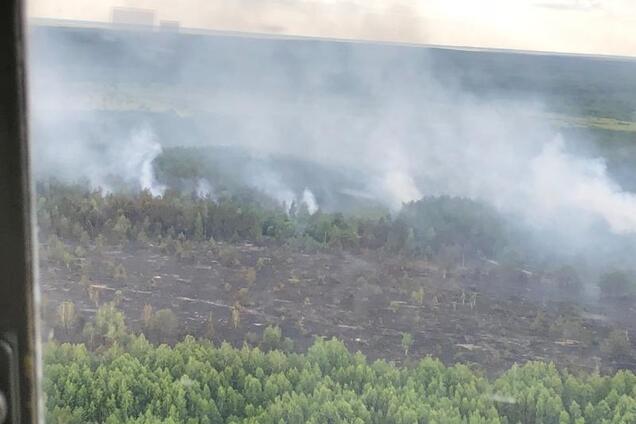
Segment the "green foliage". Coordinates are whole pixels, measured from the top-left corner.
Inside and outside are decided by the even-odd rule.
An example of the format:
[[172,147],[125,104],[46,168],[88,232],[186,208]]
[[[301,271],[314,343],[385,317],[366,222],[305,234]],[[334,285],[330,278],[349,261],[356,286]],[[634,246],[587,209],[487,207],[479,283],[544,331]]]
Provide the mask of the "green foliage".
[[84,330],[92,332],[90,335],[97,345],[110,346],[117,344],[125,343],[127,336],[127,330],[123,313],[117,309],[114,303],[108,303],[101,306],[97,311],[94,324],[90,324],[89,328]]
[[156,240],[165,251],[188,260],[190,242],[202,242],[209,238],[220,241],[258,241],[264,238],[287,244],[292,248],[311,252],[326,248],[339,249],[386,249],[415,255],[448,257],[449,267],[460,263],[467,257],[494,256],[505,247],[507,242],[501,218],[491,209],[473,200],[445,196],[429,197],[407,204],[395,219],[388,216],[370,217],[362,213],[356,216],[318,211],[311,216],[305,208],[294,205],[288,213],[280,206],[253,193],[245,195],[239,189],[235,194],[203,199],[169,190],[161,197],[154,197],[146,191],[139,193],[113,193],[105,196],[99,191],[91,192],[80,186],[70,186],[51,183],[40,188],[41,195],[38,214],[41,232],[52,237],[50,256],[55,260],[70,262],[73,256],[64,252],[64,245],[57,242],[61,239],[78,241],[87,247],[92,239],[100,252],[105,240],[116,243],[136,241],[144,244]]
[[239,253],[234,247],[230,246],[223,246],[218,249],[218,257],[220,262],[225,266],[230,267],[234,267],[240,265]]
[[404,350],[405,354],[405,356],[408,356],[408,353],[413,344],[414,340],[413,341],[413,336],[409,333],[403,332],[405,333],[402,333],[401,345]]
[[586,328],[580,320],[574,317],[567,317],[561,316],[549,325],[549,332],[552,337],[575,340],[589,346],[593,340],[593,336],[589,329]]
[[211,339],[214,337],[216,331],[215,324],[214,316],[213,316],[212,312],[209,312],[208,316],[204,324],[204,333],[206,338]]
[[264,330],[261,344],[261,348],[266,352],[271,350],[280,349],[282,341],[282,332],[278,326],[269,326]]
[[595,375],[575,376],[546,363],[530,362],[523,366],[514,366],[494,381],[489,381],[462,365],[447,367],[437,360],[426,357],[414,366],[400,368],[381,360],[370,363],[361,353],[351,354],[341,341],[317,339],[305,354],[286,354],[276,350],[266,353],[257,348],[234,348],[225,342],[217,348],[207,341],[195,341],[191,336],[174,346],[153,346],[142,336],[132,336],[127,344],[93,352],[80,345],[50,343],[45,350],[44,387],[48,422],[59,423],[101,422],[108,423],[240,423],[248,424],[309,423],[485,423],[633,423],[636,418],[636,376],[630,372],[620,372],[610,377]]
[[547,336],[551,329],[551,322],[545,314],[541,311],[539,311],[536,316],[533,320],[530,325],[530,329],[533,334],[541,336]]
[[200,241],[205,240],[205,234],[202,216],[200,212],[197,212],[194,224],[193,236],[195,240]]
[[66,247],[64,243],[55,235],[51,235],[48,240],[47,251],[48,256],[50,260],[61,265],[63,265],[69,269],[74,259],[73,255],[69,251]]
[[424,254],[428,251],[440,252],[453,248],[454,260],[458,260],[464,254],[494,256],[505,242],[504,229],[501,220],[495,211],[483,204],[467,199],[442,196],[426,198],[406,204],[400,212],[397,222],[402,223],[401,232],[396,233],[394,243],[396,247],[407,248],[417,253]]
[[240,325],[241,319],[241,305],[237,302],[235,302],[233,306],[230,309],[230,320],[234,329],[238,329]]
[[60,303],[57,309],[57,313],[58,323],[64,330],[67,335],[74,325],[77,319],[77,315],[75,305],[73,302],[65,301]]
[[117,219],[112,229],[116,241],[123,242],[128,240],[129,234],[131,227],[131,222],[126,216],[122,214]]
[[[173,341],[177,334],[179,325],[177,317],[171,309],[162,309],[153,314],[151,309],[147,312],[150,315],[145,323],[146,332],[150,339],[162,343],[167,343]],[[144,316],[144,320],[146,321],[146,316]]]
[[412,292],[411,295],[411,300],[420,305],[422,305],[424,300],[425,293],[423,288],[421,286],[419,289]]
[[613,359],[617,359],[629,357],[632,349],[627,332],[620,330],[612,330],[605,341],[601,345],[601,351]]

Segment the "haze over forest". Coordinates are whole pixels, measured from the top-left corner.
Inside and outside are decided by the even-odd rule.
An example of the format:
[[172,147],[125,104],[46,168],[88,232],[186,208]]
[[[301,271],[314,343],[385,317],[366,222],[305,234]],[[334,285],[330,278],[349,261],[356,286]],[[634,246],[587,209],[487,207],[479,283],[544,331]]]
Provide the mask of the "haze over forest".
[[[37,203],[44,337],[49,343],[47,383],[54,394],[47,403],[50,417],[71,422],[161,422],[169,418],[177,422],[326,422],[320,411],[333,411],[334,422],[430,422],[465,422],[536,422],[602,422],[616,409],[615,422],[631,422],[635,405],[636,267],[636,62],[629,59],[471,51],[301,39],[261,39],[248,36],[215,36],[146,31],[35,26],[30,33],[31,132]],[[171,374],[152,390],[174,394],[185,380],[189,409],[168,409],[153,402],[117,403],[106,412],[93,408],[95,398],[68,395],[73,369],[64,367],[65,356],[83,364],[83,375],[139,365],[149,381],[156,379],[165,358]],[[435,391],[457,376],[464,386],[486,393],[468,407],[454,389]],[[413,384],[441,399],[403,413]],[[365,375],[349,393],[340,377],[354,369]],[[393,392],[392,405],[376,403],[380,386]],[[134,382],[120,378],[122,399],[137,390]],[[240,378],[213,377],[225,362]],[[507,383],[522,380],[535,395],[525,398],[524,389]],[[333,396],[343,390],[348,397],[336,406]],[[199,367],[178,364],[196,355]],[[379,375],[402,376],[381,384]],[[544,385],[557,379],[563,391]],[[114,362],[119,348],[129,356]],[[97,385],[118,379],[110,374]],[[404,379],[417,366],[414,380]]]
[[[342,196],[373,200],[395,214],[403,203],[441,194],[472,198],[489,204],[527,228],[577,251],[606,234],[630,236],[636,229],[636,200],[629,190],[636,186],[628,163],[636,102],[633,95],[636,88],[633,62],[591,58],[460,51],[300,40],[260,40],[248,38],[186,36],[134,32],[118,34],[78,29],[57,30],[35,27],[33,37],[34,134],[37,172],[69,181],[86,178],[93,188],[112,189],[112,176],[159,195],[166,186],[153,175],[152,162],[168,146],[221,146],[231,156],[218,161],[223,171],[217,178],[232,178],[289,205],[311,195],[323,210],[336,211],[347,205]],[[293,170],[280,164],[289,160],[308,163]],[[200,180],[213,195],[217,181]]]

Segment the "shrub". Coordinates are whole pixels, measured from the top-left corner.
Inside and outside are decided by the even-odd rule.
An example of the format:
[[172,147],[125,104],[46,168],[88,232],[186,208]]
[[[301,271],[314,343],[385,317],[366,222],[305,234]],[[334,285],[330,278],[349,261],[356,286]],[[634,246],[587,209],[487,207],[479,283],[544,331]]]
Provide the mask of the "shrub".
[[409,333],[403,332],[405,333],[402,333],[401,345],[405,352],[405,356],[408,356],[408,353],[413,344],[413,336]]
[[609,357],[613,359],[618,359],[622,357],[630,356],[631,352],[631,345],[628,338],[627,332],[622,330],[612,330],[601,346],[601,351]]
[[282,332],[278,326],[269,326],[264,330],[261,344],[261,348],[266,351],[273,350],[281,348]]
[[223,246],[219,248],[218,258],[221,264],[228,267],[240,266],[239,253],[235,248],[227,246]]
[[424,295],[425,294],[423,288],[419,288],[418,290],[412,292],[411,295],[411,300],[420,305],[423,305]]
[[70,331],[75,324],[77,317],[75,305],[74,303],[69,301],[65,301],[60,304],[57,309],[58,320],[59,324],[64,330],[68,337]]
[[162,309],[157,311],[151,319],[150,328],[150,334],[158,341],[164,343],[170,342],[176,337],[178,328],[178,319],[172,310],[168,309]]

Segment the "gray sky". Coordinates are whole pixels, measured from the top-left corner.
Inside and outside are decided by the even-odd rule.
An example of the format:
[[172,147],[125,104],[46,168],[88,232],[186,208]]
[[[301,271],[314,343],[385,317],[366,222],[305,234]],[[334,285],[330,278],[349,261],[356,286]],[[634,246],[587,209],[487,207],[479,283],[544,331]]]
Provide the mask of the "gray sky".
[[113,7],[145,8],[155,10],[156,20],[178,20],[182,27],[352,39],[511,49],[636,56],[636,0],[179,0],[27,0],[29,17],[50,18],[106,22],[110,21]]

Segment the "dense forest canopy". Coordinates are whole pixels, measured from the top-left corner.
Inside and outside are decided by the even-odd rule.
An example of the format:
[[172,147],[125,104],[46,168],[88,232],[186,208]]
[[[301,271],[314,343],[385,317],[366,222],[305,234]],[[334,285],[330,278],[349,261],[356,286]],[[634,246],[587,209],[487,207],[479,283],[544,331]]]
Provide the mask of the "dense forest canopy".
[[96,350],[90,351],[83,345],[53,343],[46,347],[44,389],[46,394],[47,422],[71,424],[90,422],[117,423],[348,423],[407,424],[427,422],[434,423],[543,423],[566,424],[599,423],[627,424],[636,421],[636,375],[623,371],[609,377],[596,374],[577,375],[557,370],[553,364],[533,362],[511,368],[496,379],[489,380],[462,364],[447,367],[430,356],[403,368],[384,361],[369,362],[361,353],[352,354],[340,341],[317,339],[304,355],[280,351],[281,335],[273,327],[266,330],[259,347],[235,348],[225,342],[219,346],[189,337],[174,346],[150,344],[145,337],[127,334],[121,315],[112,311],[96,317],[94,337],[103,341]]
[[289,210],[269,199],[259,203],[259,196],[248,191],[214,200],[168,190],[163,197],[152,196],[148,191],[132,194],[105,194],[80,186],[68,186],[50,182],[39,187],[38,214],[41,237],[45,240],[53,236],[66,240],[89,242],[101,238],[113,243],[143,242],[151,240],[165,244],[174,240],[205,241],[210,240],[291,243],[318,248],[334,247],[348,249],[384,249],[391,252],[428,257],[450,250],[457,250],[468,259],[496,258],[508,244],[504,223],[493,210],[482,204],[470,200],[445,196],[425,198],[405,205],[399,214],[394,217],[388,214],[377,217],[356,216],[318,211],[310,215],[305,204],[291,204]]

